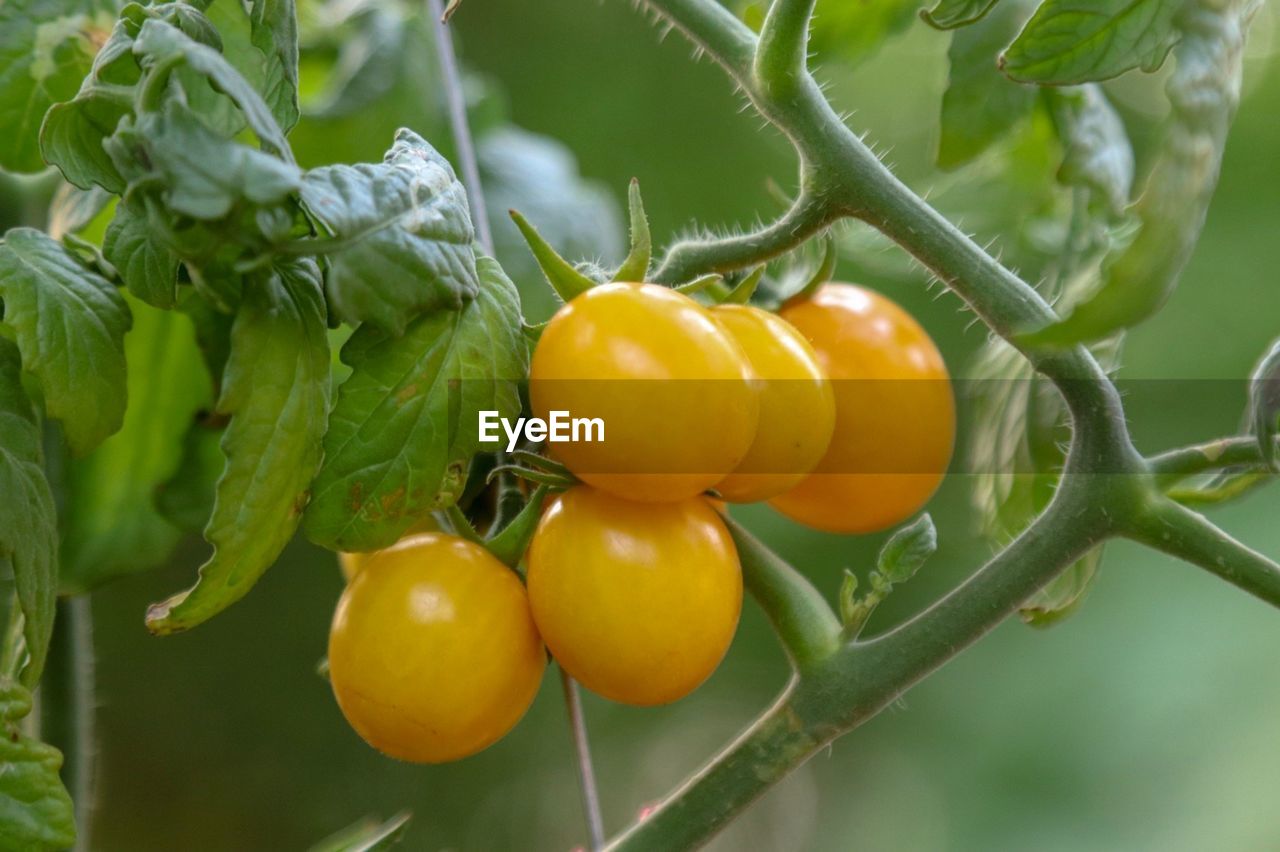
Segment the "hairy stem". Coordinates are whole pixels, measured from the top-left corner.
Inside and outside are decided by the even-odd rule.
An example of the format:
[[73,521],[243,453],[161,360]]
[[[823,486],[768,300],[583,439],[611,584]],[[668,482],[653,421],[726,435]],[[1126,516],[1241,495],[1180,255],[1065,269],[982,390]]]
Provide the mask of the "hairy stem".
[[1144,544],[1199,566],[1274,606],[1280,607],[1280,564],[1241,543],[1197,513],[1170,500],[1160,500],[1136,519],[1136,523],[1127,534]]
[[921,614],[880,638],[849,644],[794,679],[777,703],[706,767],[668,797],[655,812],[615,840],[609,848],[617,851],[691,849],[705,842],[780,779],[839,736],[866,722],[917,682],[986,634],[1109,532],[1102,514],[1089,507],[1085,490],[1063,490],[1049,508],[1009,546],[963,584]]
[[91,849],[91,816],[93,807],[96,754],[95,735],[95,672],[90,599],[84,595],[60,599],[48,662],[40,690],[41,734],[47,741],[62,751],[64,759],[61,775],[74,803],[77,835],[76,850]]
[[1148,461],[1150,469],[1162,483],[1171,483],[1196,474],[1242,465],[1260,465],[1264,463],[1258,441],[1254,436],[1238,436],[1216,439],[1202,443],[1174,449],[1150,457]]

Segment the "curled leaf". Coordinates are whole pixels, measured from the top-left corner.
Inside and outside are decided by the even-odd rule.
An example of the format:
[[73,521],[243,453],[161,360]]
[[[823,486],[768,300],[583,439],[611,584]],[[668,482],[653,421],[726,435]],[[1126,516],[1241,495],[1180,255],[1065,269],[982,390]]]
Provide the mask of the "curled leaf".
[[148,609],[146,624],[153,633],[166,634],[194,627],[243,597],[274,561],[295,532],[309,495],[308,488],[319,465],[329,397],[329,354],[319,270],[314,262],[307,260],[279,265],[249,281],[231,332],[231,346],[217,406],[218,413],[231,417],[221,445],[227,461],[218,485],[215,505],[204,536],[215,548],[194,587]]
[[1260,454],[1265,463],[1275,472],[1280,473],[1280,464],[1277,460],[1275,441],[1280,418],[1280,341],[1276,341],[1256,366],[1250,378],[1249,405],[1248,418],[1251,431],[1257,440]]

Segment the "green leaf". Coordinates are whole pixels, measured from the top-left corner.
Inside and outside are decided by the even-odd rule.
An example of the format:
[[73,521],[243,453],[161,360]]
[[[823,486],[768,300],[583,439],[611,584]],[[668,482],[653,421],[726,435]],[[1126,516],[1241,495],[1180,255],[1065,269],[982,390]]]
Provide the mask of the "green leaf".
[[53,496],[43,468],[42,436],[38,413],[22,387],[20,355],[14,344],[0,335],[0,505],[5,507],[5,518],[0,527],[0,562],[8,562],[11,566],[24,622],[24,633],[29,660],[22,674],[23,682],[33,687],[39,680],[52,633],[57,591],[57,524]]
[[1248,421],[1252,432],[1257,440],[1262,459],[1275,471],[1280,473],[1280,465],[1277,461],[1275,443],[1280,417],[1280,340],[1277,340],[1253,370],[1250,381]]
[[278,266],[249,280],[231,333],[231,347],[217,408],[231,419],[222,442],[227,464],[218,485],[215,506],[204,536],[215,548],[194,587],[148,609],[147,626],[153,633],[166,634],[196,626],[241,598],[273,563],[293,535],[307,501],[309,485],[319,465],[329,393],[329,357],[319,268],[309,259]]
[[1045,0],[1001,57],[1000,68],[1013,79],[1044,84],[1063,85],[1110,79],[1134,68],[1153,71],[1159,67],[1178,38],[1175,18],[1187,0]]
[[1172,294],[1199,238],[1218,178],[1229,129],[1239,98],[1245,39],[1255,6],[1250,0],[1228,0],[1224,3],[1191,4],[1178,20],[1184,34],[1176,50],[1178,62],[1165,87],[1173,110],[1143,190],[1131,211],[1141,227],[1125,250],[1107,259],[1098,285],[1062,322],[1024,334],[1022,341],[1030,346],[1062,346],[1105,338],[1151,317]]
[[894,586],[910,580],[937,549],[936,529],[930,515],[926,513],[910,524],[898,529],[884,545],[879,554],[876,567],[871,573],[869,579],[870,589],[860,596],[854,595],[859,585],[856,576],[846,568],[839,594],[839,607],[845,635],[852,638],[858,635],[873,612],[893,590]]
[[292,163],[293,157],[283,131],[260,94],[221,53],[215,49],[192,38],[177,27],[153,17],[142,24],[133,47],[134,54],[158,64],[179,60],[198,73],[206,77],[215,88],[229,97],[237,106],[264,147],[286,162]]
[[114,266],[132,294],[148,304],[160,308],[169,308],[174,305],[179,261],[177,257],[168,247],[150,220],[145,199],[131,199],[126,203],[118,205],[115,216],[106,230],[102,248],[104,256]]
[[373,818],[366,818],[321,841],[311,848],[310,852],[378,852],[389,849],[399,843],[403,838],[411,817],[411,813],[403,812],[385,821],[381,822]]
[[891,36],[905,29],[914,19],[923,0],[859,0],[853,3],[846,0],[820,0],[811,25],[810,49],[820,54],[838,57],[846,63],[856,63],[870,56]]
[[96,30],[110,24],[101,20],[101,7],[91,0],[5,0],[0,6],[0,124],[5,130],[0,136],[0,169],[18,172],[35,172],[45,168],[38,144],[39,125],[45,113],[54,103],[71,98],[90,68],[96,48],[94,42]]
[[62,421],[69,442],[76,453],[86,453],[121,426],[126,402],[123,338],[131,323],[128,307],[113,286],[46,235],[30,228],[11,229],[0,243],[0,296],[4,302],[3,322],[14,330],[24,369],[39,378],[48,414]]
[[222,38],[224,56],[262,96],[280,128],[288,132],[299,119],[298,94],[298,39],[295,3],[290,0],[216,0],[205,11]]
[[954,29],[974,23],[983,18],[995,4],[997,0],[940,0],[933,8],[921,13],[921,17],[932,26],[939,29]]
[[87,191],[97,185],[117,195],[123,193],[126,184],[101,143],[114,133],[120,120],[131,112],[132,104],[131,93],[113,88],[132,86],[141,76],[132,53],[133,36],[129,19],[117,22],[108,40],[94,58],[89,72],[74,99],[53,106],[44,117],[39,133],[40,150],[45,160],[59,168],[68,182]]
[[325,463],[314,485],[314,497],[306,516],[306,532],[313,541],[335,550],[362,551],[388,546],[433,510],[453,504],[464,485],[468,463],[478,449],[478,411],[495,410],[510,418],[520,411],[518,383],[527,373],[527,347],[522,334],[518,294],[495,260],[482,257],[478,261],[482,285],[478,297],[458,311],[438,311],[419,318],[398,338],[370,326],[360,326],[343,349],[343,360],[353,368],[353,374],[342,384],[325,439]]
[[[578,258],[617,257],[622,251],[622,224],[617,204],[603,186],[583,178],[571,151],[558,141],[506,125],[483,135],[478,142],[478,156],[498,257],[512,280],[521,281],[543,275],[516,223],[506,214],[510,210],[520,210],[538,225],[538,233],[567,257]],[[539,288],[534,292],[524,291],[528,315],[548,315],[556,302],[552,294]]]
[[910,579],[937,549],[937,532],[930,515],[926,513],[910,524],[896,531],[880,550],[876,570],[872,576],[888,586],[903,583]]
[[185,533],[200,532],[208,522],[214,507],[217,483],[225,465],[225,459],[220,444],[224,430],[203,418],[191,425],[182,442],[181,461],[170,479],[159,486],[155,496],[156,507],[162,516]]
[[614,275],[612,281],[642,282],[646,280],[651,256],[652,243],[648,219],[643,206],[638,180],[632,179],[629,189],[630,239],[630,251]]
[[181,312],[157,310],[135,300],[131,304],[135,326],[124,338],[131,398],[122,428],[86,458],[71,462],[66,476],[68,495],[63,509],[62,584],[65,593],[80,593],[116,576],[148,570],[166,560],[183,532],[160,513],[156,504],[156,489],[176,472],[182,458],[184,438],[198,411],[212,406],[212,389],[196,344],[192,321]]
[[12,850],[47,850],[72,848],[76,839],[73,802],[58,775],[64,759],[57,749],[26,736],[18,722],[31,712],[32,701],[29,691],[21,685],[6,679],[0,679],[0,777],[0,848]]
[[1092,83],[1077,87],[1054,87],[1043,90],[1051,109],[1058,135],[1065,149],[1058,177],[1064,184],[1086,186],[1113,215],[1120,215],[1128,204],[1134,173],[1134,155],[1123,122],[1108,101],[1101,87]]
[[521,213],[511,209],[510,215],[528,245],[530,251],[555,294],[564,302],[568,302],[595,286],[597,282],[582,272],[562,256],[555,249]]
[[339,165],[310,170],[306,176],[301,195],[308,210],[332,237],[336,246],[325,251],[329,261],[327,283],[330,301],[341,318],[353,324],[367,321],[399,335],[414,316],[434,308],[459,306],[476,294],[478,283],[471,243],[474,237],[465,191],[449,164],[428,143],[411,131],[402,128],[382,164]]
[[950,64],[948,83],[943,95],[937,163],[941,168],[952,169],[972,160],[1004,136],[1031,112],[1036,98],[1036,88],[1012,82],[1000,74],[996,65],[995,55],[1011,38],[1027,15],[1026,3],[1009,0],[979,23],[953,33],[948,55]]
[[1091,550],[1029,599],[1020,609],[1020,616],[1026,624],[1035,627],[1048,627],[1057,624],[1077,611],[1095,579],[1103,554],[1103,545]]
[[[245,201],[259,205],[277,204],[287,199],[302,187],[302,173],[296,166],[261,151],[225,138],[207,126],[195,112],[176,98],[166,104],[163,112],[146,113],[135,123],[125,118],[116,134],[106,142],[114,162],[123,174],[141,168],[144,161],[147,172],[162,178],[164,204],[173,211],[203,220],[219,219],[227,215],[238,202]],[[139,152],[144,152],[142,161],[138,161]]]

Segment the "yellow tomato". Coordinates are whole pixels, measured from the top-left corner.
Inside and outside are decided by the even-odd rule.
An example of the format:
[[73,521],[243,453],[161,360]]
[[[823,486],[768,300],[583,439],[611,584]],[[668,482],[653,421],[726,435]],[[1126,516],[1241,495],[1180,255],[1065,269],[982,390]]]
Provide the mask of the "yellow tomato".
[[[345,581],[349,583],[375,553],[376,552],[341,552],[337,554],[340,568]],[[432,516],[428,516],[412,526],[406,535],[439,530],[439,526]]]
[[734,473],[717,483],[715,489],[727,500],[740,503],[757,502],[780,494],[798,484],[818,463],[830,443],[835,421],[835,404],[832,389],[817,362],[815,352],[799,332],[778,316],[751,306],[720,305],[711,312],[744,351],[760,392],[760,411],[755,438],[747,454]]
[[741,612],[742,578],[733,541],[717,513],[700,495],[673,503],[647,504],[630,502],[582,485],[557,497],[544,514],[527,554],[529,596],[535,620],[553,656],[562,667],[586,687],[614,701],[644,706],[668,703],[689,694],[713,672],[729,647]]
[[862,533],[883,529],[906,519],[928,501],[942,480],[952,455],[955,435],[955,407],[949,375],[938,349],[923,328],[899,306],[878,293],[848,284],[830,284],[820,289],[812,298],[787,305],[781,313],[813,346],[821,367],[832,382],[836,403],[836,429],[827,451],[813,473],[792,490],[771,500],[772,507],[806,525],[833,532]]
[[372,554],[342,595],[332,622],[328,648],[330,680],[341,711],[358,734],[378,750],[401,760],[430,763],[454,760],[476,753],[502,737],[521,719],[535,696],[545,667],[545,651],[533,621],[525,589],[515,574],[479,545],[440,532],[409,537],[388,549]]
[[739,465],[754,438],[759,405],[743,352],[700,304],[671,289],[651,284],[615,283],[596,286],[565,305],[543,330],[531,362],[530,391],[535,415],[546,420],[557,410],[572,418],[599,418],[604,423],[604,441],[550,443],[549,450],[582,480],[619,496],[649,502],[682,500],[710,488]]

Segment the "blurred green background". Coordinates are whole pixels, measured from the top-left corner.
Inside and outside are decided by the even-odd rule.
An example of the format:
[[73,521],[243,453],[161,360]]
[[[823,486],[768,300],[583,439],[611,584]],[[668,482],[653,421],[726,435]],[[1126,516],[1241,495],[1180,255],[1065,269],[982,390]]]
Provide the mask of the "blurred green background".
[[[1280,833],[1280,683],[1276,663],[1280,618],[1262,604],[1204,573],[1133,546],[1111,546],[1099,581],[1077,616],[1046,632],[1011,622],[781,784],[716,842],[725,850],[1177,850],[1274,848]],[[192,542],[162,571],[128,578],[95,593],[101,774],[93,847],[110,851],[301,849],[365,815],[414,811],[407,849],[568,850],[585,836],[558,678],[551,672],[533,709],[512,735],[479,756],[445,767],[410,767],[381,758],[349,731],[316,668],[341,580],[332,556],[297,542],[247,599],[193,633],[157,640],[142,628],[145,605],[189,584],[203,554]],[[656,235],[665,241],[691,224],[745,226],[780,209],[767,184],[794,185],[794,163],[783,139],[748,112],[717,70],[674,35],[664,40],[629,3],[541,3],[469,0],[454,20],[466,63],[501,83],[516,123],[566,142],[583,171],[621,199],[632,175],[640,178]],[[1276,187],[1280,185],[1280,64],[1268,61],[1276,23],[1265,8],[1253,41],[1243,102],[1205,235],[1179,291],[1161,315],[1129,336],[1123,377],[1240,380],[1280,326]],[[693,696],[666,709],[637,710],[586,698],[607,826],[617,830],[701,763],[772,699],[787,677],[783,658],[756,607],[748,602],[736,642],[720,671]],[[917,188],[928,188],[948,38],[917,23],[857,69],[824,68],[835,101]],[[872,631],[915,612],[971,572],[990,551],[974,532],[966,476],[953,476],[930,507],[942,533],[939,554],[876,615]],[[1171,384],[1168,394],[1134,394],[1131,416],[1142,449],[1151,450],[1235,430],[1244,390],[1217,385],[1212,405],[1196,397],[1197,384]],[[844,567],[868,568],[883,537],[845,538],[812,534],[759,509],[739,515],[832,595]],[[954,297],[927,290],[922,279],[884,287],[923,321],[960,376],[985,335]],[[1280,555],[1280,490],[1216,514],[1227,527],[1259,550]],[[1126,117],[1160,107],[1156,88],[1124,83]],[[532,321],[548,305],[536,276],[522,276]]]

